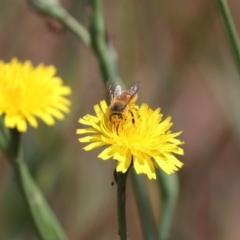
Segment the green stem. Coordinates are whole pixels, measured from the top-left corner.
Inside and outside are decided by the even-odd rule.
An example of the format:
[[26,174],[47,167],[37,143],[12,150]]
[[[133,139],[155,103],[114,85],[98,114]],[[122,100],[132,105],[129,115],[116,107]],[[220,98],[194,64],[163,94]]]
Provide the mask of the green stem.
[[6,153],[6,155],[9,155],[9,145],[10,137],[11,137],[10,135],[10,131],[5,127],[3,117],[0,117],[0,146],[2,150],[2,151]]
[[151,205],[150,207],[148,196],[146,193],[146,188],[144,180],[141,178],[133,171],[131,175],[134,185],[137,197],[137,201],[140,209],[141,210],[140,213],[143,231],[144,237],[144,239],[157,239],[157,233],[154,222],[152,212]]
[[161,219],[159,229],[159,239],[162,240],[169,240],[171,231],[172,223],[173,218],[176,205],[178,198],[178,193],[179,189],[178,178],[176,173],[174,174],[168,175],[160,169],[158,169],[157,174],[158,181],[161,191],[162,206],[161,211]]
[[12,164],[19,188],[21,192],[25,202],[28,207],[30,214],[39,236],[43,240],[67,240],[66,236],[55,217],[52,211],[32,178],[28,169],[26,165],[23,160],[23,153],[20,144],[20,133],[14,129],[10,131],[11,138],[9,144],[9,151],[6,152]]
[[125,201],[126,203],[126,184],[128,172],[130,170],[126,170],[128,171],[124,173],[120,172],[117,173],[117,198],[118,212],[118,216],[119,234],[120,240],[126,240],[128,239],[127,235],[126,216]]
[[107,38],[102,12],[101,0],[91,0],[92,11],[93,11],[90,23],[90,33],[78,22],[70,15],[67,12],[56,0],[48,2],[50,0],[28,0],[29,4],[39,13],[46,16],[50,16],[56,19],[60,22],[88,47],[91,47],[95,53],[97,57],[102,75],[105,82],[109,80],[113,80],[117,82],[121,85],[123,85],[122,81],[118,74],[117,65],[117,55],[113,47]]
[[89,33],[84,26],[83,26],[72,17],[61,5],[58,0],[27,0],[30,6],[36,11],[40,14],[44,15],[45,16],[50,16],[56,19],[60,22],[69,30],[79,39],[82,40],[85,45],[90,46],[91,44],[91,38]]
[[92,0],[92,4],[93,14],[91,19],[90,30],[92,42],[92,47],[98,59],[99,64],[103,77],[105,81],[110,80],[114,80],[121,84],[120,77],[118,76],[117,65],[116,60],[117,62],[117,55],[110,43],[108,41],[103,19],[102,8],[101,0]]
[[219,11],[221,15],[226,33],[227,37],[229,41],[229,45],[231,49],[239,74],[240,74],[240,47],[238,35],[234,24],[233,18],[232,18],[230,10],[226,0],[216,0],[217,3],[219,8]]
[[83,41],[83,42],[86,46],[90,46],[91,44],[91,37],[88,31],[78,22],[63,8],[60,6],[52,9],[52,13],[51,16],[55,18],[60,22],[68,29],[79,39]]
[[125,173],[119,172],[115,172],[117,175],[117,180],[116,178],[117,186],[117,195],[118,213],[118,222],[119,230],[118,235],[119,233],[120,240],[127,240],[128,238],[127,228],[126,217],[126,186],[128,173],[131,167],[132,167],[132,163],[131,165]]

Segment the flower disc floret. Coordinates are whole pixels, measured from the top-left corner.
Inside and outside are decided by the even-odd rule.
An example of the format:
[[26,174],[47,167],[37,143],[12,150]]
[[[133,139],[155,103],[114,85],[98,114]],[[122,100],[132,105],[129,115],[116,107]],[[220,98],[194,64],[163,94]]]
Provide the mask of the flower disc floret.
[[89,128],[78,129],[76,134],[87,134],[88,136],[79,138],[79,142],[91,143],[83,148],[87,151],[100,147],[105,146],[107,147],[97,156],[103,160],[106,160],[112,158],[117,161],[116,171],[125,173],[133,162],[134,169],[138,174],[142,173],[146,174],[151,179],[156,179],[155,167],[159,167],[169,174],[175,172],[184,165],[173,155],[178,154],[183,155],[183,149],[178,146],[184,143],[176,138],[182,132],[173,133],[169,130],[172,125],[170,116],[162,121],[162,114],[160,113],[160,109],[153,110],[149,108],[147,104],[143,104],[139,107],[134,105],[127,109],[123,114],[121,121],[113,124],[109,119],[110,114],[109,109],[105,101],[101,101],[99,105],[95,105],[94,109],[97,116],[87,115],[79,119],[79,123],[89,126]]
[[54,118],[60,119],[64,119],[64,114],[69,112],[70,101],[65,97],[71,93],[71,89],[67,86],[63,86],[63,82],[61,78],[55,76],[56,70],[54,66],[45,66],[41,64],[34,68],[30,61],[26,61],[22,63],[15,58],[9,63],[0,62],[0,115],[4,115],[4,122],[7,128],[16,128],[21,132],[25,132],[27,129],[27,122],[33,127],[37,127],[38,125],[36,117],[40,118],[48,125],[53,125],[55,122]]

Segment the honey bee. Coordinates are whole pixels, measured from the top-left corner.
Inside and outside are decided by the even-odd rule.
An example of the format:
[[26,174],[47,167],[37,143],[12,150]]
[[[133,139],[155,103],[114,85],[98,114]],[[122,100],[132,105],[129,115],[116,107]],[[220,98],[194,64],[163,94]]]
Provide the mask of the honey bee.
[[[118,83],[112,81],[108,81],[107,84],[107,89],[109,94],[110,100],[109,111],[110,109],[110,121],[113,123],[118,123],[122,118],[123,120],[123,113],[128,109],[128,105],[135,103],[137,99],[137,93],[141,86],[141,82],[136,83],[133,85],[127,90],[122,90],[121,86],[117,84]],[[132,116],[133,118],[133,113],[131,112],[130,112]],[[134,117],[133,119],[133,124],[134,122]]]

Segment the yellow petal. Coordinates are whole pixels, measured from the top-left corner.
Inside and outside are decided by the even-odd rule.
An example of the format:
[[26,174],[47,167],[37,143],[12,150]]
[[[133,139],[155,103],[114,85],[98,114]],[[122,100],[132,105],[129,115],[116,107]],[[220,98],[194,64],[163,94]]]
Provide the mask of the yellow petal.
[[167,160],[171,162],[175,165],[180,168],[183,166],[183,163],[178,160],[174,155],[165,153],[164,155],[165,155]]
[[105,100],[101,100],[103,101],[100,101],[100,105],[103,112],[107,112],[106,111],[108,107]]
[[115,146],[114,151],[115,149],[115,152],[113,158],[114,159],[120,161],[124,161],[126,157],[127,154],[128,156],[129,152],[127,148]]
[[105,143],[99,142],[96,142],[92,143],[83,148],[83,149],[87,151],[92,150],[99,147],[106,145]]
[[94,136],[88,136],[80,138],[79,137],[79,142],[90,142],[101,141],[101,140],[100,136],[96,135],[92,135]]
[[58,110],[54,108],[50,107],[52,108],[47,109],[47,112],[56,118],[62,120],[64,118],[64,114]]
[[164,159],[156,157],[154,158],[157,163],[161,169],[162,168],[167,174],[170,174],[174,172],[175,171],[177,171],[177,168],[172,164],[168,162]]
[[79,119],[79,123],[81,123],[85,125],[91,125],[91,124],[88,120],[81,118]]
[[111,146],[109,146],[109,147],[102,151],[98,156],[98,158],[100,158],[104,160],[106,160],[110,158],[114,155],[115,151],[115,149]]
[[44,113],[43,112],[41,116],[40,116],[43,121],[48,125],[50,125],[50,126],[54,124],[55,122],[53,118],[50,114]]
[[116,171],[125,173],[128,169],[130,165],[132,160],[132,156],[130,152],[128,152],[126,156],[122,160],[118,162],[116,169]]
[[103,116],[103,112],[101,110],[99,105],[97,103],[95,106],[94,104],[94,109],[96,114],[98,118],[101,118]]
[[78,134],[91,133],[96,133],[96,130],[93,128],[88,128],[84,129],[77,129],[76,133]]
[[27,125],[25,120],[19,118],[19,120],[17,122],[17,128],[19,132],[25,132],[27,129]]
[[6,115],[4,119],[4,122],[7,127],[11,128],[15,127],[17,119],[17,118],[12,116],[11,118],[9,115]]

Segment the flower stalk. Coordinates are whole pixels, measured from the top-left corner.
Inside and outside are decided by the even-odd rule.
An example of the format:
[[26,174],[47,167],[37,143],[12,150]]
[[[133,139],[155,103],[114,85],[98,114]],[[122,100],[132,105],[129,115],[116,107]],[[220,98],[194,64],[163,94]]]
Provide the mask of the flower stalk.
[[171,236],[171,230],[174,213],[177,202],[179,189],[178,178],[177,174],[168,175],[160,169],[158,169],[157,173],[157,177],[161,192],[161,197],[162,201],[161,206],[161,217],[160,224],[158,228],[158,232],[159,238],[161,240],[169,240]]
[[92,0],[91,3],[92,8],[93,12],[90,23],[91,44],[92,48],[95,53],[98,60],[100,69],[104,80],[107,81],[110,79],[115,81],[122,85],[121,79],[120,78],[118,74],[117,65],[117,55],[113,47],[108,40],[108,38],[104,23],[103,15],[102,10],[102,5],[101,0]]
[[223,22],[227,37],[229,41],[229,46],[231,50],[239,75],[240,73],[240,45],[238,36],[237,32],[231,13],[228,5],[227,0],[216,0],[216,2],[219,8],[219,12],[222,18]]
[[146,185],[144,179],[140,178],[137,174],[133,172],[133,174],[131,175],[133,182],[136,194],[135,194],[137,199],[136,200],[141,211],[139,213],[141,219],[143,232],[144,236],[144,239],[158,239],[157,234],[156,228],[154,222],[152,211],[149,200],[148,196],[146,193]]
[[64,9],[61,5],[58,0],[28,0],[30,6],[36,11],[40,14],[44,15],[48,15],[56,19],[74,34],[78,39],[82,40],[82,41],[85,45],[90,46],[91,42],[91,38],[89,33],[84,26],[83,26]]
[[118,214],[118,220],[119,230],[118,235],[119,233],[120,240],[127,240],[128,238],[126,220],[126,206],[125,208],[126,202],[126,186],[127,178],[129,170],[128,171],[124,173],[120,172],[117,173],[117,196]]
[[[39,236],[42,240],[47,240],[52,239],[65,240],[67,239],[61,227],[55,217],[52,211],[32,178],[27,166],[23,159],[23,152],[21,146],[21,134],[15,129],[4,129],[9,133],[5,135],[5,141],[5,145],[1,147],[7,155],[10,162],[13,168],[19,189],[29,210],[31,218],[36,228],[37,232]],[[3,127],[1,124],[1,130]],[[1,132],[1,136],[4,136]]]

